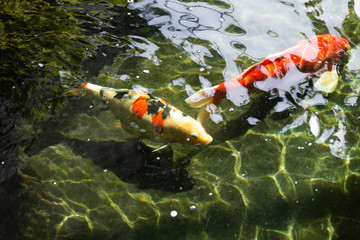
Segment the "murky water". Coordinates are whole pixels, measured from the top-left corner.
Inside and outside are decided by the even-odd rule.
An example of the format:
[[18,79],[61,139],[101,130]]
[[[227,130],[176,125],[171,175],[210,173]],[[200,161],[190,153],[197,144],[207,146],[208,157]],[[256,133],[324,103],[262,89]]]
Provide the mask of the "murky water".
[[[193,0],[173,1],[49,1],[4,1],[0,16],[1,130],[0,201],[1,225],[0,230],[2,239],[356,239],[359,234],[359,178],[360,174],[359,125],[360,54],[357,48],[359,44],[360,3],[356,1],[244,1],[240,0],[198,1]],[[350,50],[338,69],[340,80],[335,92],[329,94],[311,90],[319,74],[290,74],[283,80],[287,83],[269,91],[245,92],[243,98],[231,93],[203,125],[215,140],[209,146],[195,146],[178,143],[163,145],[147,139],[138,140],[115,118],[105,101],[84,94],[69,96],[60,82],[59,71],[63,70],[94,84],[113,88],[132,89],[144,88],[196,119],[199,110],[188,105],[184,100],[198,90],[228,81],[252,65],[305,39],[327,33],[343,36],[350,42]]]

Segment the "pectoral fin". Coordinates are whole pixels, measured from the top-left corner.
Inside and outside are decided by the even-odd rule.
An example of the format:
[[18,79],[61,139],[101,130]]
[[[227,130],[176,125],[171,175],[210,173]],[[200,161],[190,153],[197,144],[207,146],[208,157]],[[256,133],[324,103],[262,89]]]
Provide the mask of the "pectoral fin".
[[321,76],[316,82],[314,86],[315,86],[315,88],[321,91],[329,93],[333,92],[335,90],[338,83],[338,74],[334,71],[325,71]]

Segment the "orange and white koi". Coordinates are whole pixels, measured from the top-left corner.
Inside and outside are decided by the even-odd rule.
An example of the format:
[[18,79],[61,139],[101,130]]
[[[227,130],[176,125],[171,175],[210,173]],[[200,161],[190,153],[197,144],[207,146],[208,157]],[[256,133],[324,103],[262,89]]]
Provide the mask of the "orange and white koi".
[[[213,139],[205,130],[200,122],[185,114],[181,110],[161,99],[139,90],[139,91],[123,89],[108,88],[86,82],[79,82],[76,87],[76,91],[83,89],[88,93],[92,94],[97,97],[104,99],[114,116],[119,119],[122,125],[128,129],[130,128],[134,131],[141,137],[160,142],[179,142],[184,143],[206,145],[210,143]],[[68,82],[74,82],[75,78],[65,71],[59,71],[60,77],[64,86],[69,86]]]
[[[250,89],[254,87],[254,83],[271,79],[281,79],[288,73],[292,71],[297,70],[303,73],[308,73],[312,74],[321,71],[332,71],[334,66],[338,65],[350,46],[347,40],[338,36],[330,34],[325,34],[313,37],[307,40],[301,41],[294,46],[279,53],[269,56],[263,61],[252,66],[233,79],[222,83],[214,87],[203,89],[195,93],[185,100],[190,106],[199,108],[212,104],[218,106],[222,99],[226,98],[229,92],[241,86]],[[322,91],[330,92],[335,89],[337,82],[337,74],[334,72],[326,72],[326,74],[315,83],[315,87]]]

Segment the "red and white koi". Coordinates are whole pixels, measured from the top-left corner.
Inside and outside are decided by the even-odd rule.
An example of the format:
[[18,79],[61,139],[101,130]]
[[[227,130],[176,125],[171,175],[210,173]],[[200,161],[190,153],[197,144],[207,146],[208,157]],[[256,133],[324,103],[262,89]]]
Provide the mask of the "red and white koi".
[[[200,122],[185,114],[181,110],[161,99],[139,90],[139,91],[124,89],[109,88],[82,81],[76,88],[76,92],[84,88],[87,92],[105,100],[115,118],[119,119],[122,125],[135,130],[140,137],[160,142],[179,142],[184,143],[206,145],[210,143],[213,139],[205,130]],[[64,71],[60,71],[59,74],[64,86],[69,86],[68,82],[74,82],[74,77]]]
[[[337,84],[337,75],[332,68],[340,63],[342,58],[350,46],[347,40],[338,36],[330,34],[325,34],[313,37],[307,40],[300,41],[298,44],[279,53],[269,56],[263,61],[252,66],[233,79],[222,83],[213,87],[200,90],[185,100],[190,106],[198,108],[205,107],[209,104],[218,105],[222,99],[226,98],[230,92],[235,92],[232,90],[242,87],[249,89],[253,88],[255,83],[269,79],[281,79],[288,73],[292,71],[297,70],[303,73],[308,73],[312,74],[321,71],[326,71],[314,85],[319,91],[330,92],[334,91]],[[201,112],[203,118],[205,113]]]

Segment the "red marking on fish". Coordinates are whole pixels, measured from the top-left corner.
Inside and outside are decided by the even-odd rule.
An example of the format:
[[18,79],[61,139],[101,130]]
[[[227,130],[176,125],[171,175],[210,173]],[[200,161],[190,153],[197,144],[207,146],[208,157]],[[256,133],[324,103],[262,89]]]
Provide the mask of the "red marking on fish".
[[162,110],[164,109],[160,110],[157,114],[152,116],[152,122],[155,126],[156,124],[156,130],[160,133],[162,133],[162,129],[164,122],[162,115],[162,114],[164,110]]
[[213,104],[218,105],[225,96],[226,98],[226,90],[230,88],[238,87],[240,84],[250,89],[256,81],[262,81],[271,78],[282,78],[291,70],[296,69],[304,73],[314,73],[322,69],[332,70],[333,66],[340,63],[341,59],[350,46],[347,40],[338,36],[330,34],[325,34],[313,37],[307,40],[300,41],[298,44],[280,53],[270,56],[262,62],[255,65],[246,70],[230,81],[222,83],[215,88],[215,93],[213,99]]
[[148,102],[145,101],[151,97],[148,96],[141,96],[137,98],[132,105],[132,113],[140,119],[142,119],[145,114],[147,113],[148,107]]
[[89,84],[86,82],[85,82],[83,83],[83,87],[85,87]]

